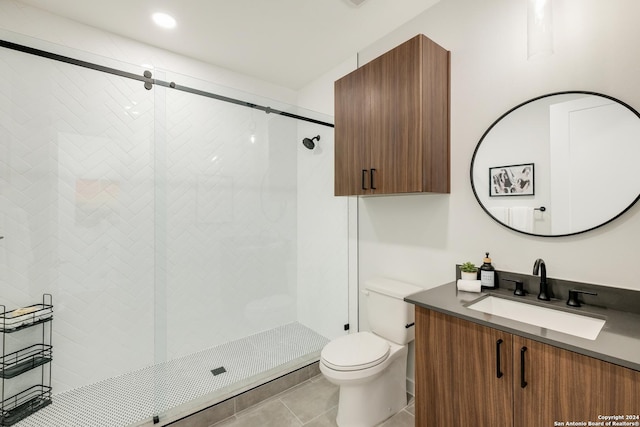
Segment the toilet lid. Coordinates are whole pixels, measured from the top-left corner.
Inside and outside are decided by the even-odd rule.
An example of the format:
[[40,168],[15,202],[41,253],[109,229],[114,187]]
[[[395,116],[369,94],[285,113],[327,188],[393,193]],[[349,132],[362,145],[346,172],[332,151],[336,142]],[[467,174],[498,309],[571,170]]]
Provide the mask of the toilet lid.
[[390,350],[389,343],[383,339],[369,332],[360,332],[353,334],[343,336],[329,342],[323,349],[321,353],[321,357],[325,365],[335,370],[346,371],[358,370],[368,368],[379,364],[387,358]]

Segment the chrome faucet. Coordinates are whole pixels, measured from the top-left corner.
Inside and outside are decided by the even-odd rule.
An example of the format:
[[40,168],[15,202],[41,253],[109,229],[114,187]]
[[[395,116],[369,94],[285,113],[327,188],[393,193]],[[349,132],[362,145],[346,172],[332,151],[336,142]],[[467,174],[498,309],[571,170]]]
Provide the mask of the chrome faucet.
[[540,288],[539,293],[537,298],[546,301],[550,301],[548,294],[548,287],[546,273],[546,267],[544,261],[540,258],[535,261],[533,268],[533,275],[538,275],[540,269]]

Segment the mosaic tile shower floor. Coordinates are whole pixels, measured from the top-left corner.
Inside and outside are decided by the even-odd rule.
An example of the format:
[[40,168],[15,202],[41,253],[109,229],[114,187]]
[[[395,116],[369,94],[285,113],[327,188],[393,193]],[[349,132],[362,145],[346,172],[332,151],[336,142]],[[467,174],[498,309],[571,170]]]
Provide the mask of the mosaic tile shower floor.
[[[310,329],[298,323],[292,323],[280,327],[198,352],[190,355],[72,390],[53,395],[52,404],[16,424],[17,427],[124,427],[151,417],[155,414],[244,382],[261,374],[280,367],[286,367],[296,361],[319,353],[328,340]],[[213,376],[211,370],[224,365],[226,373]]]

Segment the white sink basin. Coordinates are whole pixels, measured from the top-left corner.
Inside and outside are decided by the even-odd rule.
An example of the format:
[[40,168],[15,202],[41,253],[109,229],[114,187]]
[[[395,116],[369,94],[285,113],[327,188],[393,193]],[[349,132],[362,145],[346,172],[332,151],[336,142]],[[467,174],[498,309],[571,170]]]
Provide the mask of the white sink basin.
[[595,340],[605,323],[605,320],[525,303],[492,296],[489,296],[467,306],[471,309],[540,327],[584,338],[591,340]]

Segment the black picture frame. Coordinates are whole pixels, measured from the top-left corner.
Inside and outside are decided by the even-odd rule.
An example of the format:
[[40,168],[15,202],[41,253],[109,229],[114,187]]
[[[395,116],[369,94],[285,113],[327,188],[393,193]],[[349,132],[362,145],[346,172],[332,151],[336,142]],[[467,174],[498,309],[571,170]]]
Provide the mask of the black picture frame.
[[530,196],[535,195],[535,174],[534,163],[526,163],[522,164],[489,167],[489,197],[522,196]]

